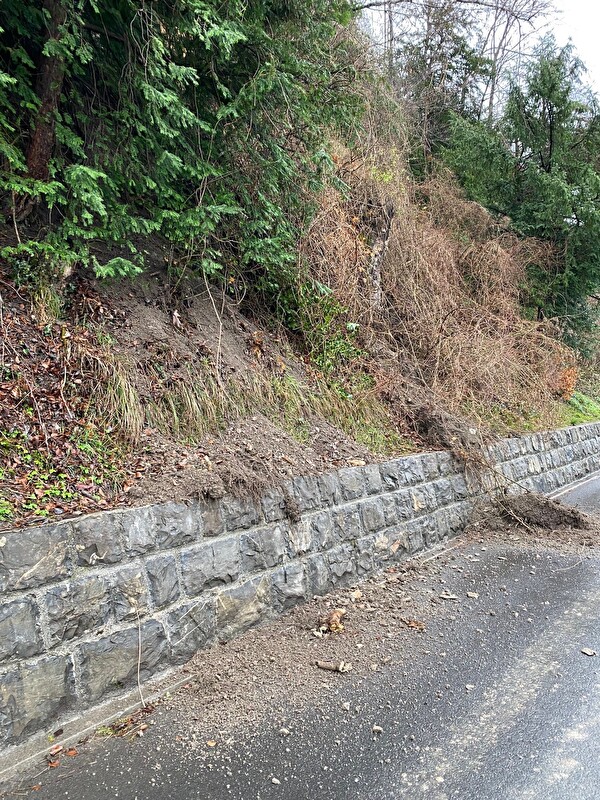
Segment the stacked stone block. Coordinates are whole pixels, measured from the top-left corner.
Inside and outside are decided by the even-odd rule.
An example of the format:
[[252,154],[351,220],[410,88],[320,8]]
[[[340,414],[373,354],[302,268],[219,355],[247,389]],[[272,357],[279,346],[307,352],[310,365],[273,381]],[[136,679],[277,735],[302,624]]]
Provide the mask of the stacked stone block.
[[474,473],[455,460],[448,452],[428,453],[322,475],[298,478],[266,493],[260,501],[228,497],[220,501],[164,504],[95,514],[43,526],[0,533],[0,747],[21,742],[38,729],[55,727],[60,719],[75,714],[135,685],[139,674],[141,681],[188,660],[196,651],[215,642],[223,642],[305,600],[351,582],[462,532],[470,517],[475,500],[487,489],[552,491],[600,468],[600,423],[501,441],[488,448],[487,456],[495,469]]

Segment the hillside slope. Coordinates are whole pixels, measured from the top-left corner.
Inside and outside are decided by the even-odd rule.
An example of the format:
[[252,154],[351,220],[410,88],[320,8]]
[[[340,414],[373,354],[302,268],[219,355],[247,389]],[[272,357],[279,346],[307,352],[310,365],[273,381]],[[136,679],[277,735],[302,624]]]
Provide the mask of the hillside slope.
[[[447,174],[417,186],[408,177],[393,146],[360,155],[339,147],[335,168],[342,188],[329,187],[320,194],[316,213],[300,244],[298,278],[299,311],[293,317],[265,304],[242,272],[230,271],[220,283],[211,283],[172,258],[172,249],[157,237],[141,241],[147,259],[144,273],[136,278],[102,282],[89,273],[77,271],[55,286],[27,287],[22,264],[2,263],[2,335],[0,524],[7,526],[120,504],[138,504],[204,494],[253,493],[295,475],[366,462],[417,449],[449,447],[462,454],[495,434],[567,423],[563,401],[573,393],[577,372],[575,355],[555,339],[550,325],[522,319],[518,297],[528,259],[538,257],[537,242],[517,239],[478,205],[464,200]],[[591,407],[580,418],[593,417],[598,409]]]

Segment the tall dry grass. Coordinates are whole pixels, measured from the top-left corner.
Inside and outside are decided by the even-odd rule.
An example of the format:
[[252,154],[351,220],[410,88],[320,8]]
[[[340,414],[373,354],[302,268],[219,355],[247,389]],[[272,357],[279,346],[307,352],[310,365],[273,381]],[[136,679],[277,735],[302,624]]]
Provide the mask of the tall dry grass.
[[[362,341],[369,354],[363,367],[376,377],[382,394],[395,404],[397,414],[410,414],[415,402],[430,402],[450,412],[477,420],[482,426],[503,430],[535,424],[552,424],[561,377],[576,361],[574,353],[559,342],[553,324],[524,319],[520,302],[529,264],[547,262],[553,254],[535,239],[523,240],[510,233],[509,220],[495,220],[484,208],[465,199],[450,175],[443,172],[418,185],[409,177],[397,137],[379,138],[369,134],[361,155],[339,149],[338,176],[349,186],[345,195],[330,188],[322,194],[317,215],[302,244],[301,253],[316,279],[330,286],[351,317],[360,323]],[[371,274],[372,246],[382,228],[385,210],[393,207],[393,217],[380,275]],[[378,308],[373,304],[374,283],[381,279],[382,300]]]

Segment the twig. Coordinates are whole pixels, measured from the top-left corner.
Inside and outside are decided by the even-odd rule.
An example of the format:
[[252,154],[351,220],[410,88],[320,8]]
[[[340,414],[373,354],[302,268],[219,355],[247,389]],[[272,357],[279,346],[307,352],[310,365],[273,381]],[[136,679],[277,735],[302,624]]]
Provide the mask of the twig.
[[534,528],[528,524],[525,520],[520,517],[500,501],[500,504],[505,513],[514,520],[520,525],[524,527],[531,533],[535,534]]
[[222,310],[220,315],[218,310],[208,283],[207,277],[205,273],[203,273],[204,282],[219,326],[218,333],[216,360],[216,379],[218,384],[222,391],[226,394],[226,390],[221,378],[221,366],[222,344],[222,337],[223,329],[222,314],[224,307],[225,301],[223,292],[223,297]]
[[22,243],[20,235],[18,228],[16,216],[16,199],[14,189],[12,192],[12,215],[13,225],[18,244],[21,245]]

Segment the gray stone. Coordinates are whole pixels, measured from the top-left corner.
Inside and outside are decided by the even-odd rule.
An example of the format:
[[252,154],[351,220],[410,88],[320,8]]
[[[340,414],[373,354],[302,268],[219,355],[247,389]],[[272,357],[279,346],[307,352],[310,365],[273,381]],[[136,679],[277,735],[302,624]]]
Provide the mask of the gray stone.
[[144,615],[149,611],[150,601],[148,589],[143,568],[134,566],[120,569],[111,575],[111,593],[116,621],[136,619]]
[[254,530],[241,536],[240,542],[242,561],[242,569],[244,573],[267,569],[282,563],[286,554],[286,543],[283,529],[280,524]]
[[145,562],[152,598],[156,608],[162,608],[178,600],[180,593],[176,561],[174,556],[157,556],[149,559]]
[[314,548],[323,551],[329,549],[335,542],[333,518],[331,512],[328,510],[313,515],[310,519],[310,531]]
[[357,503],[334,511],[332,515],[335,535],[339,541],[350,541],[358,538],[362,535],[360,507]]
[[521,455],[522,451],[522,445],[519,439],[515,438],[511,438],[507,443],[509,447],[510,455],[511,459],[517,458]]
[[167,623],[171,644],[171,658],[174,663],[183,663],[187,661],[198,651],[208,645],[213,641],[216,631],[216,609],[214,596],[202,598],[195,602],[183,605],[172,611],[167,616]]
[[449,535],[453,536],[462,532],[465,528],[471,516],[473,505],[469,502],[462,502],[450,506],[445,509],[445,526]]
[[94,566],[98,564],[111,564],[121,562],[125,552],[120,516],[118,512],[106,512],[81,518],[73,522],[73,528],[76,548],[78,555],[78,563],[83,566]]
[[24,664],[0,677],[0,743],[9,744],[24,739],[37,730],[45,727],[61,713],[72,707],[75,700],[71,658],[64,656],[55,656]]
[[111,606],[108,581],[103,577],[92,575],[87,575],[77,579],[62,583],[48,590],[44,599],[46,609],[48,634],[51,646],[80,636],[90,631],[96,633],[109,621],[111,614]]
[[96,702],[108,693],[121,690],[135,684],[137,680],[139,660],[139,675],[141,681],[145,681],[167,662],[167,639],[162,625],[157,620],[149,620],[141,625],[139,632],[137,627],[117,632],[98,640],[85,643],[80,646],[81,669],[81,679],[88,701],[92,703]]
[[317,482],[322,504],[328,506],[336,505],[342,500],[340,484],[339,483],[338,476],[334,473],[326,473],[317,477]]
[[264,517],[267,522],[274,522],[282,520],[286,517],[286,502],[284,492],[279,488],[272,488],[266,492],[261,499],[261,504]]
[[262,578],[257,577],[236,586],[218,591],[216,602],[217,606],[217,624],[220,641],[226,641],[247,630],[268,617],[271,609],[270,580],[266,576]]
[[385,515],[383,507],[379,499],[363,501],[360,505],[363,527],[366,532],[376,532],[383,529],[386,525]]
[[37,587],[67,577],[71,570],[68,541],[71,528],[68,523],[58,525],[50,525],[4,533],[0,532],[0,593],[12,590],[22,590]]
[[427,547],[430,548],[448,536],[448,532],[446,528],[446,521],[445,510],[442,509],[424,518],[423,523],[423,533],[425,541]]
[[240,573],[240,547],[239,536],[235,534],[198,545],[185,551],[181,554],[182,576],[185,590],[190,596],[194,596],[211,587],[235,581]]
[[439,469],[438,454],[436,453],[423,453],[419,457],[424,476],[424,480],[428,481],[432,481],[436,480],[440,473]]
[[417,516],[429,513],[437,508],[437,499],[435,493],[430,484],[424,484],[420,486],[410,490],[413,516]]
[[10,602],[5,602],[0,605],[0,661],[16,656],[18,658],[28,658],[43,651],[43,646],[36,622],[36,606],[30,597]]
[[396,561],[405,557],[409,549],[408,538],[407,534],[404,528],[400,529],[396,527],[395,528],[382,531],[374,536],[373,549],[374,560],[377,565],[389,561]]
[[379,464],[373,464],[363,467],[362,469],[364,484],[367,495],[373,495],[378,494],[382,491],[383,485],[379,467]]
[[365,492],[364,477],[361,468],[347,468],[338,471],[338,477],[341,493],[343,500],[347,501],[363,497]]
[[159,506],[157,510],[156,529],[156,538],[158,547],[165,549],[182,546],[200,540],[202,536],[202,511],[198,503],[185,504],[172,502]]
[[333,583],[330,569],[325,555],[320,554],[316,554],[307,558],[305,563],[309,595],[325,595],[332,587]]
[[321,497],[318,482],[316,476],[303,476],[292,479],[293,495],[298,505],[298,508],[301,513],[317,509],[321,507]]
[[293,563],[285,566],[275,572],[272,576],[273,604],[276,610],[282,611],[292,607],[306,598],[307,592],[307,580],[303,563]]
[[413,496],[410,490],[401,490],[390,495],[394,498],[396,506],[396,512],[398,521],[403,522],[412,519],[415,514],[413,500]]
[[313,518],[309,517],[303,517],[299,522],[291,524],[287,534],[288,546],[292,557],[306,554],[312,550],[314,546]]
[[436,505],[441,507],[449,505],[454,502],[455,497],[452,482],[446,478],[442,478],[431,484],[431,487],[435,493],[436,497]]
[[123,534],[126,552],[131,556],[137,556],[145,554],[156,548],[156,506],[147,506],[139,508],[132,508],[122,512],[119,520]]
[[418,457],[403,457],[380,465],[380,472],[384,488],[391,490],[406,486],[414,485],[424,480],[424,475],[423,466]]
[[441,476],[447,477],[456,473],[457,465],[456,460],[452,454],[447,452],[439,452],[437,455],[438,468]]
[[356,559],[357,570],[359,575],[370,574],[374,569],[375,534],[371,534],[360,539],[356,543],[357,556]]
[[254,502],[251,498],[238,498],[231,496],[226,496],[222,501],[222,505],[226,528],[229,531],[233,531],[250,528],[258,524],[260,520],[260,514],[259,510]]
[[203,533],[205,537],[212,537],[221,535],[225,529],[225,524],[220,501],[214,500],[206,500],[201,502],[199,508],[203,524]]
[[408,547],[408,553],[412,555],[423,549],[425,545],[425,535],[427,527],[424,517],[419,519],[413,520],[406,524],[406,532]]
[[381,505],[384,515],[386,524],[388,527],[397,525],[399,519],[396,501],[394,494],[384,494],[379,497],[379,501]]
[[460,474],[455,476],[451,479],[451,483],[453,495],[456,500],[461,500],[465,499],[470,495],[466,483],[464,474]]
[[342,583],[350,579],[354,573],[353,548],[348,544],[343,544],[331,549],[327,554],[327,557],[331,572],[334,584]]

